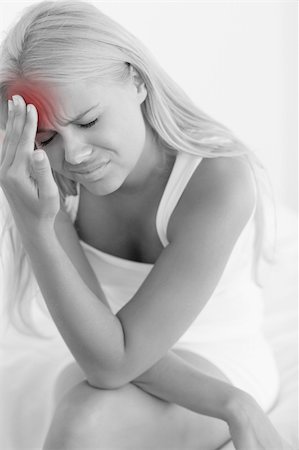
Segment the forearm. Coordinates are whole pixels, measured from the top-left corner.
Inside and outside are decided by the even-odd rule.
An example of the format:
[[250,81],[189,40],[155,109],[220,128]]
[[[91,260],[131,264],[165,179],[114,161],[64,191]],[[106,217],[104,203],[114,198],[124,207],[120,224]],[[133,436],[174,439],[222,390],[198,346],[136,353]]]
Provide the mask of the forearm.
[[100,299],[85,283],[59,243],[54,230],[32,232],[29,236],[22,236],[23,243],[31,262],[33,270],[50,313],[59,331],[70,350],[86,375],[87,379],[91,380],[96,368],[97,376],[103,378],[103,387],[108,380],[109,375],[118,364],[123,355],[124,347],[124,341],[122,327],[120,321]]
[[168,402],[177,404],[195,412],[212,417],[218,418],[227,422],[235,411],[235,402],[239,402],[246,399],[246,393],[227,383],[202,373],[198,369],[171,350],[167,354],[150,369],[132,382],[143,390]]

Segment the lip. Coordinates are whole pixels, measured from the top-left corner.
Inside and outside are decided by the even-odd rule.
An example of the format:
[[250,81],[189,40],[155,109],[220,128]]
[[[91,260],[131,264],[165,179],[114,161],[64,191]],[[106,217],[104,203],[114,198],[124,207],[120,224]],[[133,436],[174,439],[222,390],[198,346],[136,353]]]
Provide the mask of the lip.
[[90,171],[81,172],[77,172],[78,175],[81,180],[92,180],[90,181],[97,179],[102,176],[102,175],[105,171],[107,167],[110,163],[110,160],[96,167]]
[[107,165],[110,161],[111,160],[109,160],[101,163],[92,167],[87,167],[83,169],[85,170],[77,170],[79,169],[70,170],[71,172],[76,173],[82,175],[90,174],[91,173]]

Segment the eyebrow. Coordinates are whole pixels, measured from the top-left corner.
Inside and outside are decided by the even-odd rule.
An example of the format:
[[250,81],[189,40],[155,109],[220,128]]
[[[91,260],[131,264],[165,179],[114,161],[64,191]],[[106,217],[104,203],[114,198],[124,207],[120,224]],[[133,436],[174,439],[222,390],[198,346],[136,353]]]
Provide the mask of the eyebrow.
[[[94,105],[90,108],[84,112],[80,114],[74,119],[68,122],[64,125],[61,126],[64,126],[68,125],[70,124],[78,120],[79,120],[89,112],[94,109],[100,105],[100,103]],[[37,134],[43,132],[52,131],[54,130],[44,129],[38,128],[37,133]]]

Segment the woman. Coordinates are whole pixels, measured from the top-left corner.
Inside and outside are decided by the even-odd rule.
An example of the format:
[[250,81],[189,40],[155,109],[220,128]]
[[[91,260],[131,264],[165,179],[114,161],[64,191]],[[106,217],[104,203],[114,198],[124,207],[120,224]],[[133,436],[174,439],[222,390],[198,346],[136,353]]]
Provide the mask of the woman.
[[[261,299],[259,287],[250,276],[251,256],[255,270],[261,250],[261,207],[258,159],[223,126],[201,112],[166,74],[137,39],[87,2],[40,2],[28,8],[3,42],[0,88],[3,123],[6,129],[1,158],[0,181],[21,239],[19,244],[29,257],[32,270],[54,322],[75,360],[57,383],[57,405],[43,448],[103,448],[194,449],[216,448],[232,438],[236,449],[287,449],[265,414],[272,408],[278,393],[277,371],[272,355],[261,333]],[[76,379],[80,367],[85,377]],[[255,241],[253,231],[255,217],[257,229]],[[8,300],[12,311],[13,299]]]

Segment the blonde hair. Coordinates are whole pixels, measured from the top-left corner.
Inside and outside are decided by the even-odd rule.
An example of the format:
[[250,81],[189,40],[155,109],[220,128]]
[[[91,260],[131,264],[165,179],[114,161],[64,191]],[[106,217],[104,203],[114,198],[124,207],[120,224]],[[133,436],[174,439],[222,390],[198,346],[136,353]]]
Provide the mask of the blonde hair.
[[[144,82],[147,90],[147,97],[141,106],[143,115],[154,131],[156,138],[166,150],[189,153],[207,158],[242,156],[247,159],[255,178],[257,190],[257,204],[255,212],[255,233],[253,269],[256,283],[261,286],[257,271],[258,261],[262,258],[269,262],[273,261],[274,252],[270,255],[264,234],[265,226],[265,198],[272,196],[272,206],[274,206],[272,187],[265,168],[254,153],[248,148],[227,128],[200,110],[162,68],[149,51],[139,40],[120,25],[91,4],[79,0],[75,1],[65,0],[61,1],[44,1],[25,8],[22,15],[9,31],[1,45],[0,88],[0,127],[4,130],[7,119],[7,92],[17,79],[35,80],[62,85],[75,81],[127,82],[132,66],[139,74]],[[6,222],[0,238],[2,244],[5,236],[7,244],[10,248],[10,260],[2,261],[8,293],[7,306],[11,322],[21,331],[31,333],[35,321],[29,315],[30,303],[36,296],[38,288],[30,263],[24,251],[20,237],[9,212],[8,203],[2,202],[2,216]],[[68,196],[77,194],[77,187],[76,183],[52,171],[63,200]],[[40,306],[45,309],[44,301]]]

